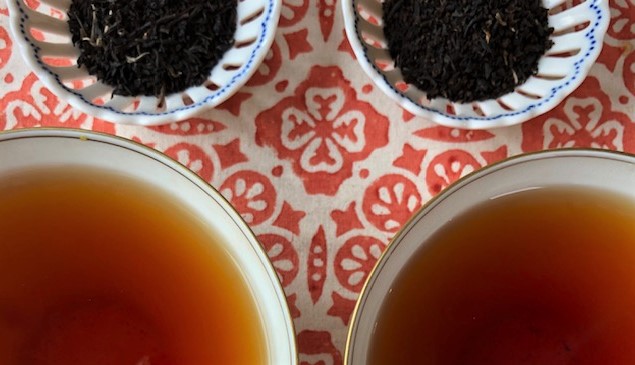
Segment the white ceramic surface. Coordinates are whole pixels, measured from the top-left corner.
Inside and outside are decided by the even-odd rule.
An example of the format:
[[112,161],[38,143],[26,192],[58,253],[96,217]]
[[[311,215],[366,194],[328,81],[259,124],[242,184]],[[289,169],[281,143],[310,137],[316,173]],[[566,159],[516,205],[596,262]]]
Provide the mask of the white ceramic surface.
[[257,304],[265,333],[269,357],[268,365],[298,365],[293,324],[284,294],[275,270],[250,229],[240,216],[220,194],[185,167],[154,150],[120,138],[88,132],[71,130],[38,129],[12,132],[0,134],[0,175],[23,170],[60,166],[87,166],[128,176],[150,185],[170,195],[202,220],[217,237],[240,268]]
[[454,217],[488,200],[518,191],[554,186],[577,186],[605,190],[635,199],[635,156],[599,150],[560,150],[524,155],[506,160],[502,162],[480,170],[460,180],[446,189],[425,206],[400,230],[379,260],[374,270],[368,279],[358,301],[351,323],[345,357],[345,365],[363,365],[367,363],[367,355],[373,331],[383,300],[400,270],[409,258],[425,244],[427,240]]
[[[188,88],[182,92],[168,95],[163,101],[156,97],[144,96],[134,97],[112,96],[113,88],[100,82],[95,82],[84,67],[78,69],[75,63],[80,51],[72,44],[66,19],[60,19],[50,14],[66,15],[71,0],[40,0],[37,10],[30,8],[25,0],[8,0],[12,38],[19,46],[22,56],[44,84],[59,97],[83,112],[111,122],[144,125],[157,125],[182,120],[193,116],[205,109],[213,108],[228,98],[244,85],[255,72],[267,54],[274,39],[283,0],[238,0],[238,13],[234,47],[227,51],[202,85]],[[73,65],[64,67],[56,66],[50,61],[51,57],[68,61],[72,60]],[[35,39],[33,30],[44,36],[44,40]]]
[[[512,92],[498,98],[470,103],[455,103],[443,98],[428,100],[424,92],[411,85],[406,84],[399,69],[395,67],[388,51],[382,23],[382,0],[342,0],[346,33],[357,59],[364,70],[381,90],[410,112],[446,126],[470,129],[482,129],[514,125],[549,111],[580,85],[599,55],[610,19],[609,0],[582,0],[577,6],[571,6],[571,0],[542,0],[543,6],[551,10],[564,6],[564,10],[548,16],[549,25],[554,28],[554,34],[550,37],[554,44],[539,61],[537,75],[531,77]],[[573,28],[588,23],[584,29]],[[570,52],[567,56],[553,56]]]

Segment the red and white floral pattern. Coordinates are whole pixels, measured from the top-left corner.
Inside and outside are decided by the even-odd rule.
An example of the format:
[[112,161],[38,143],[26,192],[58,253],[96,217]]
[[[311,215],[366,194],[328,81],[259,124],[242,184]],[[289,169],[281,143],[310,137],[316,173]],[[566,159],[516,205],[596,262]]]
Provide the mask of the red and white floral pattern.
[[354,89],[350,87],[340,68],[314,66],[306,80],[299,85],[294,95],[280,100],[275,106],[260,113],[256,118],[256,143],[262,146],[271,145],[277,152],[278,158],[291,160],[295,174],[302,178],[307,194],[319,194],[334,195],[345,180],[351,177],[354,163],[367,157],[371,152],[387,144],[388,119],[376,111],[369,103],[358,100]]
[[[486,131],[469,131],[437,126],[401,109],[374,86],[356,63],[344,34],[339,2],[335,0],[284,0],[278,33],[269,54],[247,85],[220,107],[184,122],[150,128],[115,125],[80,113],[48,91],[26,67],[9,34],[6,5],[0,0],[0,130],[45,126],[85,128],[130,138],[167,153],[218,188],[250,225],[276,269],[285,290],[297,330],[301,365],[338,365],[342,363],[346,331],[356,299],[367,276],[391,237],[422,204],[460,177],[493,162],[523,152],[562,147],[592,147],[635,152],[635,2],[631,0],[611,0],[612,18],[602,53],[589,76],[577,90],[552,111],[520,126]],[[36,0],[28,0],[29,7],[45,6]]]

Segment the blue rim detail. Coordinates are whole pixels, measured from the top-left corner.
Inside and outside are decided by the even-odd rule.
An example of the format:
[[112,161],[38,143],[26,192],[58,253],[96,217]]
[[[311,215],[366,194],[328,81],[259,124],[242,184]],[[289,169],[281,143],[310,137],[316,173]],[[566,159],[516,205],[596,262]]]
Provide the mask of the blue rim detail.
[[[536,103],[531,104],[521,111],[510,112],[488,117],[475,116],[463,117],[447,114],[435,109],[422,105],[394,87],[386,78],[382,71],[367,57],[367,44],[361,39],[358,27],[358,16],[355,16],[354,26],[356,35],[361,44],[364,49],[363,55],[366,61],[381,77],[387,86],[401,97],[411,102],[415,107],[444,117],[450,119],[460,121],[476,120],[485,121],[497,120],[502,118],[516,116],[526,113],[551,101],[561,89],[570,84],[580,76],[581,69],[580,65],[586,63],[591,54],[591,51],[595,49],[594,44],[596,44],[597,29],[602,18],[602,9],[597,5],[601,0],[588,1],[589,8],[594,9],[597,16],[593,25],[584,36],[592,40],[587,46],[586,52],[580,51],[584,56],[574,63],[575,67],[573,74],[567,79],[563,80],[563,84],[552,87],[547,97],[543,97]],[[356,7],[356,0],[351,0],[353,14],[358,14]]]
[[124,112],[108,106],[95,104],[88,100],[80,93],[68,87],[62,83],[58,75],[50,70],[46,64],[41,59],[40,53],[41,48],[35,45],[26,34],[25,23],[29,18],[28,14],[23,10],[23,2],[20,0],[14,0],[21,14],[20,21],[20,31],[26,42],[30,45],[33,50],[36,61],[41,68],[54,78],[58,85],[68,92],[78,97],[85,103],[93,107],[109,111],[117,114],[131,116],[150,116],[152,117],[170,115],[181,111],[193,109],[203,105],[227,93],[228,89],[239,81],[250,71],[254,64],[255,59],[270,30],[268,26],[275,5],[273,0],[267,0],[268,5],[266,14],[260,25],[261,32],[256,45],[252,51],[247,62],[243,65],[238,73],[232,77],[228,83],[217,90],[211,95],[196,103],[169,111],[156,113],[140,112]]

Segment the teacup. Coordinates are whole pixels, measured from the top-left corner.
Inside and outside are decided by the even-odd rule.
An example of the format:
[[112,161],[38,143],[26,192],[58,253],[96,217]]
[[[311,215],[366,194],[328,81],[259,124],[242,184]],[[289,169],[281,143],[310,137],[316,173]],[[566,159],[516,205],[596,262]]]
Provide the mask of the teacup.
[[369,275],[356,306],[349,330],[345,360],[346,365],[424,363],[432,365],[459,364],[629,364],[635,362],[635,354],[628,343],[635,333],[635,323],[629,309],[635,301],[631,267],[635,261],[635,230],[631,229],[635,216],[635,156],[615,152],[573,149],[540,152],[511,158],[470,174],[447,188],[416,213],[396,235]]
[[[212,262],[215,266],[229,265],[236,270],[229,279],[242,283],[256,313],[249,313],[263,333],[258,334],[263,343],[238,343],[236,347],[262,347],[262,364],[279,365],[294,365],[298,363],[293,325],[286,299],[274,268],[252,232],[242,218],[221,195],[190,170],[157,151],[121,138],[84,131],[59,129],[32,129],[0,134],[0,193],[8,191],[19,195],[23,185],[36,184],[29,194],[37,201],[43,189],[58,190],[61,181],[69,181],[64,174],[94,174],[99,178],[110,175],[121,186],[105,187],[92,180],[80,180],[81,186],[90,186],[94,182],[103,190],[101,199],[117,199],[117,193],[131,200],[139,198],[129,194],[128,183],[140,188],[143,196],[146,190],[158,201],[145,205],[159,212],[186,212],[193,225],[189,229],[200,230],[211,239],[196,248],[197,255],[207,256],[207,245],[216,245]],[[58,278],[99,277],[101,271],[92,267],[116,268],[120,266],[137,274],[116,274],[121,282],[140,282],[156,261],[168,270],[150,278],[157,289],[167,288],[203,298],[205,293],[195,292],[204,286],[189,285],[197,279],[186,277],[191,273],[205,273],[205,258],[195,257],[198,272],[179,261],[179,246],[185,243],[153,236],[159,246],[143,249],[149,256],[132,258],[128,263],[103,263],[111,257],[118,257],[128,247],[119,247],[122,243],[115,240],[109,244],[108,253],[91,261],[92,251],[69,252],[80,256],[77,260],[87,260],[79,272],[65,272],[66,268],[48,268],[46,272],[55,274],[50,278],[32,278],[30,273],[21,268],[21,276],[8,276],[0,282],[0,287],[7,283],[6,292],[0,292],[0,338],[12,329],[38,328],[34,334],[32,329],[25,330],[24,338],[31,338],[27,344],[13,346],[21,351],[0,345],[0,358],[3,351],[15,352],[17,363],[38,363],[33,356],[49,357],[40,363],[50,364],[71,359],[77,364],[96,354],[62,354],[54,347],[72,341],[84,341],[95,348],[106,346],[104,351],[117,352],[123,341],[92,341],[93,337],[99,338],[99,333],[86,332],[91,325],[98,332],[105,328],[115,334],[119,331],[145,346],[160,351],[172,344],[156,344],[148,340],[147,330],[155,327],[136,323],[137,318],[148,319],[142,314],[131,319],[127,308],[112,302],[107,290],[111,285],[100,283],[81,289],[91,293],[87,298],[78,297],[69,284]],[[21,284],[36,294],[39,290],[42,298],[49,296],[57,298],[49,307],[36,310],[55,312],[40,323],[32,324],[29,309],[12,306],[11,298],[30,294],[20,293]],[[166,302],[154,302],[148,307],[157,313],[170,316],[191,315],[190,310],[206,311],[194,300],[187,303],[169,300],[163,293]],[[0,251],[16,257],[34,259],[46,266],[60,258],[54,257],[67,254],[62,241],[59,250],[41,250],[51,257],[23,252],[11,246],[21,242],[5,242],[0,245]],[[26,229],[34,232],[73,223],[63,221],[56,226],[44,224],[43,210],[29,213],[32,222]],[[50,206],[51,214],[64,214],[66,198],[55,197],[57,202]],[[159,245],[168,245],[174,257],[162,262],[154,252],[162,249]],[[153,360],[150,355],[138,355],[138,364],[162,364],[170,360]],[[214,351],[214,339],[196,338],[195,342]],[[44,232],[42,241],[23,243],[30,245],[48,245],[46,238],[54,236],[54,232]],[[240,339],[239,328],[221,328],[218,333],[224,332]],[[144,219],[155,230],[165,229],[154,224],[153,217],[142,217],[142,211],[137,218]],[[200,326],[213,327],[215,318],[200,318]],[[110,226],[94,235],[110,236],[117,226]],[[128,284],[111,283],[113,289],[125,291]],[[60,297],[55,292],[57,286],[66,294]],[[172,224],[163,217],[156,224]],[[15,196],[5,196],[0,198],[6,203]],[[121,211],[120,223],[129,218]],[[54,184],[38,183],[53,178]],[[55,309],[63,298],[62,311]],[[124,327],[129,325],[136,332],[132,334]],[[11,216],[11,212],[5,212],[4,220]],[[143,300],[145,293],[133,297]],[[98,211],[100,206],[91,206],[92,211]],[[105,303],[95,304],[107,296]],[[161,206],[165,200],[171,205]],[[135,231],[134,223],[128,230]]]

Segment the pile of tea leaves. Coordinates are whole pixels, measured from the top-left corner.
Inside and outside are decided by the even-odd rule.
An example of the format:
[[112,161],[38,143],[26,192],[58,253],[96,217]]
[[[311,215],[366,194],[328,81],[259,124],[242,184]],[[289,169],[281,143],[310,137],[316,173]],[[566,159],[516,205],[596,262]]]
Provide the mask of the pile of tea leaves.
[[85,66],[89,73],[104,83],[114,87],[113,94],[128,96],[141,95],[162,96],[183,90],[191,86],[202,84],[224,53],[233,45],[237,20],[237,0],[73,0],[67,15],[73,43],[81,50],[77,66]]
[[468,102],[495,98],[512,91],[537,71],[538,60],[553,45],[549,37],[553,30],[547,22],[548,10],[542,7],[540,0],[386,0],[383,4],[384,33],[387,39],[390,54],[401,71],[405,81],[426,92],[429,99],[443,97],[456,102]]

